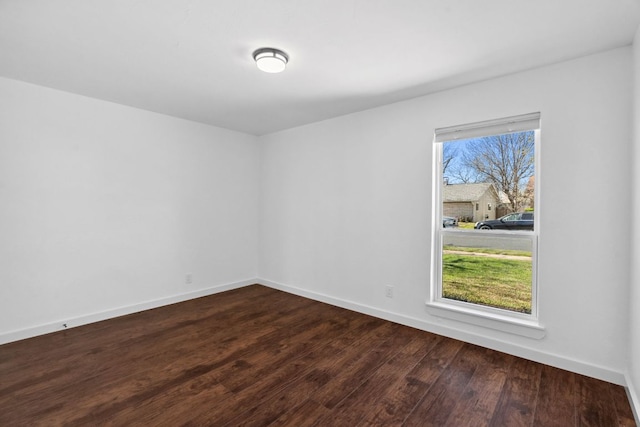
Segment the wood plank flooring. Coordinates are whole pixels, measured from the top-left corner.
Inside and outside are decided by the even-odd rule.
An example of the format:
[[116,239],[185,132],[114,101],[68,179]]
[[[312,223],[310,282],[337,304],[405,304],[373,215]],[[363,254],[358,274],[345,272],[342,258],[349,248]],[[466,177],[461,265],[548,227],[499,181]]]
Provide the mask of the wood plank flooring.
[[0,346],[0,426],[197,425],[236,426],[579,426],[634,426],[634,421],[624,388],[597,380],[260,286],[253,286]]

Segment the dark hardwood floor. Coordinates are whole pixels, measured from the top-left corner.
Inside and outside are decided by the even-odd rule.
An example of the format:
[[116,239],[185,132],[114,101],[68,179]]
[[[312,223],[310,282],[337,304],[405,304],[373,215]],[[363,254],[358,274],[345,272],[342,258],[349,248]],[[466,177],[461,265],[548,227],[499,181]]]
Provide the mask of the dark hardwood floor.
[[579,426],[635,426],[626,394],[622,387],[497,352],[256,285],[249,287],[0,346],[0,426],[52,425],[87,426],[107,425],[324,426]]

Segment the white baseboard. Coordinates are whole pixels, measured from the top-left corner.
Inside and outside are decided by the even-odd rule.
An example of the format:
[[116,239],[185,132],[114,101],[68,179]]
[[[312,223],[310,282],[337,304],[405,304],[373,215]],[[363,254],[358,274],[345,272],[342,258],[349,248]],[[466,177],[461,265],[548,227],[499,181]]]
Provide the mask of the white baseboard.
[[351,301],[341,299],[264,279],[255,278],[216,286],[190,292],[90,314],[0,334],[0,345],[65,329],[63,324],[70,328],[138,312],[205,296],[258,283],[276,289],[390,321],[485,347],[588,376],[621,385],[626,386],[637,418],[640,406],[636,391],[623,373],[580,361],[512,344],[508,342],[468,333],[463,330],[384,310]]
[[243,281],[219,285],[186,293],[143,302],[135,304],[72,318],[63,319],[58,321],[36,326],[0,334],[0,345],[45,334],[83,325],[113,318],[138,312],[205,296],[258,283],[258,279],[248,279]]
[[427,321],[409,316],[383,310],[351,301],[341,299],[264,279],[257,279],[257,283],[276,289],[354,311],[369,315],[430,332],[484,347],[555,367],[620,385],[627,385],[624,374],[607,368],[553,354],[519,346],[505,341],[472,334],[464,330]]
[[640,426],[640,397],[637,393],[637,391],[631,378],[629,373],[627,373],[626,378],[626,389],[627,393],[632,409],[634,413],[636,424]]

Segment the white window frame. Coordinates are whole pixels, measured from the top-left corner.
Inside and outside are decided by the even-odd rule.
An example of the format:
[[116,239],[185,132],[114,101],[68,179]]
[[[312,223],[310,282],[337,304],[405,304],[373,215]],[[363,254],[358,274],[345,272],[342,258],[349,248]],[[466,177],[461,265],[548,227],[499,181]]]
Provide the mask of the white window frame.
[[[433,157],[433,191],[431,283],[429,297],[426,303],[428,311],[436,316],[539,339],[545,335],[545,330],[539,320],[539,292],[537,268],[538,264],[538,245],[540,230],[539,190],[540,186],[540,113],[533,113],[524,115],[439,129],[434,132]],[[465,230],[442,228],[442,194],[443,182],[442,159],[444,142],[465,139],[534,130],[535,143],[534,156],[536,180],[534,191],[534,231],[495,231]],[[483,233],[483,237],[513,238],[531,241],[532,254],[532,289],[531,314],[523,313],[466,302],[458,301],[442,297],[442,243],[445,235],[463,236],[468,233]]]

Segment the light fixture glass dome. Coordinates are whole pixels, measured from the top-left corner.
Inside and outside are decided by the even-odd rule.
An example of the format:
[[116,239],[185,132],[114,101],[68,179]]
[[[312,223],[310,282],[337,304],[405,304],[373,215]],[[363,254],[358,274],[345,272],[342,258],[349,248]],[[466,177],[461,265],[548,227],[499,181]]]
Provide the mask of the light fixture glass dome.
[[265,72],[272,73],[278,73],[284,70],[288,62],[288,58],[287,54],[280,50],[272,48],[262,48],[257,50],[253,53],[253,57],[256,62],[258,69]]

